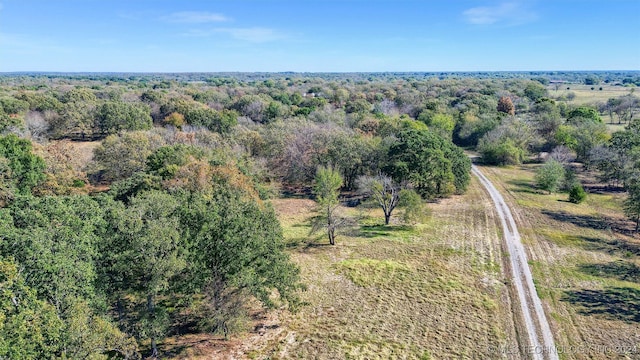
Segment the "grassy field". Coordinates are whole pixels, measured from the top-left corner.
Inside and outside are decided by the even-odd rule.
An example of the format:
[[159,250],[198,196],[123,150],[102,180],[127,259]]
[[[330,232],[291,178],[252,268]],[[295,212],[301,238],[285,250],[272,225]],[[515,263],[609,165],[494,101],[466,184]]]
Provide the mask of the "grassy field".
[[[339,235],[336,246],[329,246],[324,234],[309,235],[309,219],[313,214],[313,200],[295,198],[274,200],[292,259],[300,266],[303,280],[309,287],[301,296],[306,303],[296,314],[281,310],[268,313],[256,309],[249,333],[228,340],[205,334],[168,338],[162,348],[182,359],[433,359],[519,359],[516,325],[520,318],[510,296],[500,232],[491,201],[474,178],[467,194],[429,204],[430,216],[418,225],[408,226],[396,223],[384,227],[381,212],[375,209],[343,208],[344,213],[357,220],[357,226]],[[550,322],[561,359],[640,359],[640,237],[631,233],[632,225],[621,214],[622,193],[590,193],[585,203],[577,205],[566,202],[567,194],[542,194],[532,187],[535,164],[516,167],[483,169],[511,205],[527,250],[537,289]],[[587,186],[589,178],[581,175]]]
[[[631,93],[631,90],[637,96],[637,89],[634,87],[629,87],[605,85],[592,85],[562,84],[557,91],[554,85],[547,86],[549,96],[553,98],[565,97],[570,93],[575,94],[575,98],[567,103],[574,105],[595,105],[598,103],[604,103],[611,98],[617,98]],[[623,130],[627,124],[618,124],[618,119],[614,114],[613,118],[607,114],[602,114],[602,119],[607,125],[611,132]],[[568,86],[571,90],[566,90]],[[594,86],[594,90],[590,89]],[[599,90],[601,86],[603,90]]]
[[[575,94],[575,98],[568,103],[579,105],[601,102],[605,102],[610,98],[615,98],[629,94],[635,88],[619,86],[613,86],[604,84],[598,85],[594,85],[562,84],[556,92],[554,85],[547,86],[549,96],[556,98],[561,96],[566,97],[571,92]],[[593,86],[594,90],[590,90]],[[570,89],[566,90],[568,86]]]
[[312,215],[313,201],[299,199],[284,199],[273,201],[281,220],[293,259],[300,265],[303,279],[309,286],[303,297],[308,304],[295,314],[281,314],[277,330],[248,355],[253,358],[292,359],[510,359],[509,350],[517,349],[514,319],[502,264],[502,250],[491,202],[474,179],[468,194],[429,205],[432,214],[423,224],[408,226],[397,224],[383,226],[382,213],[376,210],[351,208],[343,209],[347,214],[359,220],[357,227],[338,237],[336,246],[328,246],[323,234],[309,236],[308,218]]
[[484,168],[485,172],[505,195],[505,199],[512,204],[528,254],[538,293],[546,304],[557,346],[566,353],[561,355],[561,359],[640,359],[640,236],[631,234],[632,224],[625,219],[620,209],[623,198],[622,193],[591,193],[585,203],[577,205],[567,202],[567,194],[541,194],[532,188],[535,164],[520,167],[502,168]]

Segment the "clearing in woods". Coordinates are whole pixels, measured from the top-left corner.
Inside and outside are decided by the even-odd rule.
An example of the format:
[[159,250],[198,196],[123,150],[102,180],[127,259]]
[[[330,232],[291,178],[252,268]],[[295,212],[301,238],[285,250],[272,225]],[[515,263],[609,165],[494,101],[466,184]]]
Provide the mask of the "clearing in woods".
[[[226,341],[217,336],[207,335],[170,337],[165,340],[164,348],[176,358],[263,359],[315,358],[320,359],[351,358],[383,359],[392,358],[450,358],[517,359],[523,348],[518,344],[516,327],[520,328],[519,304],[511,302],[509,287],[511,275],[503,250],[502,231],[490,198],[474,177],[468,193],[428,205],[431,215],[420,224],[410,227],[396,224],[384,228],[382,213],[377,209],[344,208],[346,212],[359,219],[357,228],[339,236],[335,247],[328,246],[324,234],[309,235],[309,219],[313,214],[313,201],[305,199],[279,199],[274,201],[292,257],[301,268],[303,280],[310,286],[302,299],[308,303],[296,313],[274,312],[268,314],[255,310],[252,330],[249,334]],[[538,294],[542,300],[561,359],[640,359],[640,239],[630,233],[631,226],[620,212],[623,194],[591,193],[585,203],[577,205],[566,202],[567,194],[541,194],[532,187],[535,164],[515,167],[497,168],[482,167],[482,171],[495,185],[511,208],[526,250]],[[86,162],[97,143],[73,143]]]
[[[285,199],[275,201],[294,260],[299,264],[309,289],[303,296],[308,305],[293,315],[281,314],[274,329],[267,331],[247,355],[254,358],[311,358],[324,359],[347,358],[436,358],[519,359],[522,353],[532,355],[526,344],[518,344],[517,329],[521,329],[519,306],[509,296],[510,270],[503,262],[502,234],[491,200],[474,177],[467,194],[429,205],[432,217],[414,228],[397,225],[381,227],[382,217],[379,211],[347,209],[354,216],[360,216],[359,228],[339,238],[336,247],[325,246],[323,235],[308,237],[308,217],[312,215],[313,202],[309,200]],[[541,299],[561,359],[640,359],[640,239],[630,233],[631,226],[620,212],[623,194],[591,193],[585,203],[577,205],[566,201],[567,194],[541,194],[533,188],[533,171],[537,165],[481,169],[492,180],[511,208],[521,234],[538,295]]]
[[294,261],[299,264],[308,289],[302,296],[307,305],[294,314],[281,314],[278,327],[263,333],[264,340],[246,355],[252,358],[293,359],[337,359],[346,358],[369,359],[441,359],[450,358],[509,359],[519,352],[514,313],[520,305],[511,303],[508,286],[510,273],[504,270],[502,242],[492,201],[477,180],[473,179],[468,193],[429,205],[431,216],[414,227],[393,224],[385,228],[381,211],[374,209],[344,208],[345,212],[359,219],[357,227],[337,237],[337,246],[328,246],[325,234],[309,236],[309,219],[313,214],[313,201],[301,199],[282,199],[274,201]]
[[616,98],[630,94],[634,89],[633,87],[615,86],[603,84],[597,85],[560,84],[557,91],[554,84],[547,86],[548,95],[553,98],[562,97],[566,98],[569,93],[573,93],[576,97],[572,100],[568,101],[569,104],[580,105],[591,104],[601,102],[605,102],[610,98]]

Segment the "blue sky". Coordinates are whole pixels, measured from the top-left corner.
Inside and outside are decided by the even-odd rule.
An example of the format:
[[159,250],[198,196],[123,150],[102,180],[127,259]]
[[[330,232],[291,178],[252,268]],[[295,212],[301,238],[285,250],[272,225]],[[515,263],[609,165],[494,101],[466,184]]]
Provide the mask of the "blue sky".
[[361,72],[380,71],[611,70],[640,70],[640,0],[388,0],[327,0],[200,0],[0,0],[0,71],[66,71],[163,72],[236,71]]

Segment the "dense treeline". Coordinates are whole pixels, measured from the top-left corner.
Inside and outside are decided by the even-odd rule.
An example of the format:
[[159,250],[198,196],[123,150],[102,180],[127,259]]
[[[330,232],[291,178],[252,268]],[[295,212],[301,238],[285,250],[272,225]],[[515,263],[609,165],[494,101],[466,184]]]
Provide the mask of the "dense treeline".
[[[575,105],[568,99],[553,97],[545,86],[552,73],[465,77],[461,74],[321,74],[305,77],[294,74],[178,75],[25,75],[0,78],[0,347],[0,357],[21,358],[139,357],[142,344],[155,354],[158,341],[183,329],[228,334],[243,329],[246,310],[257,303],[267,308],[280,305],[297,306],[298,270],[287,258],[278,221],[267,199],[282,190],[312,190],[320,206],[322,228],[327,228],[332,244],[339,218],[333,218],[341,191],[372,196],[384,212],[387,225],[396,206],[441,198],[465,192],[469,182],[470,162],[461,147],[478,150],[486,164],[519,164],[535,154],[548,153],[564,173],[574,159],[601,171],[604,180],[628,188],[627,214],[637,222],[640,158],[637,111],[640,103],[632,91],[601,104]],[[637,73],[604,73],[590,80],[631,85]],[[601,117],[608,115],[628,128],[611,136]],[[90,155],[78,145],[91,140],[100,140]],[[550,191],[561,185],[556,178],[539,180]],[[570,74],[583,82],[587,75]]]
[[589,85],[593,84],[618,82],[624,84],[634,84],[639,87],[640,77],[637,71],[485,71],[470,72],[387,72],[365,73],[361,72],[347,73],[313,73],[309,72],[301,73],[296,72],[266,73],[255,72],[181,73],[46,73],[40,72],[36,73],[22,72],[0,74],[0,82],[9,83],[16,83],[38,87],[47,81],[64,80],[109,82],[113,83],[134,81],[148,83],[177,81],[181,82],[204,81],[217,85],[228,83],[246,82],[282,78],[317,78],[329,81],[337,80],[362,81],[371,81],[375,80],[384,81],[409,79],[414,80],[436,78],[441,80],[448,79],[474,78],[479,79],[532,79],[546,84],[550,81],[564,81],[572,83],[583,83]]
[[138,347],[134,339],[151,339],[154,354],[157,340],[167,335],[182,310],[195,314],[188,320],[204,331],[233,332],[248,298],[253,297],[268,307],[280,304],[297,305],[295,291],[300,287],[297,269],[284,253],[281,230],[271,206],[261,200],[252,180],[234,164],[201,147],[179,144],[160,147],[149,156],[144,170],[113,184],[110,191],[92,196],[80,195],[36,196],[30,192],[44,180],[44,162],[30,151],[31,144],[12,135],[1,137],[5,157],[8,161],[12,182],[3,187],[16,189],[0,211],[0,250],[2,266],[3,303],[0,313],[4,326],[0,327],[0,355],[12,358],[86,357],[80,354],[115,355],[131,358],[138,355]]

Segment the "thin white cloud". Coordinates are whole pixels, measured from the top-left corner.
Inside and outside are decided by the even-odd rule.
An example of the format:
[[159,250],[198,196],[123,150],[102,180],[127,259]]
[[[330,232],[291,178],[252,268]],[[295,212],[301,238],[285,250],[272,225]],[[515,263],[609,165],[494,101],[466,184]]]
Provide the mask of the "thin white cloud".
[[495,24],[518,25],[531,22],[537,20],[537,14],[522,4],[515,2],[507,2],[494,6],[490,6],[476,7],[468,9],[463,12],[463,15],[468,23],[475,25],[491,25]]
[[185,11],[181,12],[176,12],[162,18],[162,20],[172,23],[188,23],[192,24],[205,23],[226,22],[231,20],[231,19],[221,14],[217,13],[197,11]]
[[249,42],[260,43],[270,42],[280,40],[286,38],[286,35],[279,32],[273,29],[268,28],[256,27],[249,28],[221,28],[214,30],[217,32],[226,33],[236,39]]
[[192,37],[207,37],[219,34],[226,34],[234,39],[254,43],[264,43],[282,40],[288,38],[288,35],[274,29],[261,27],[249,27],[247,28],[217,28],[206,30],[193,29],[182,35]]

